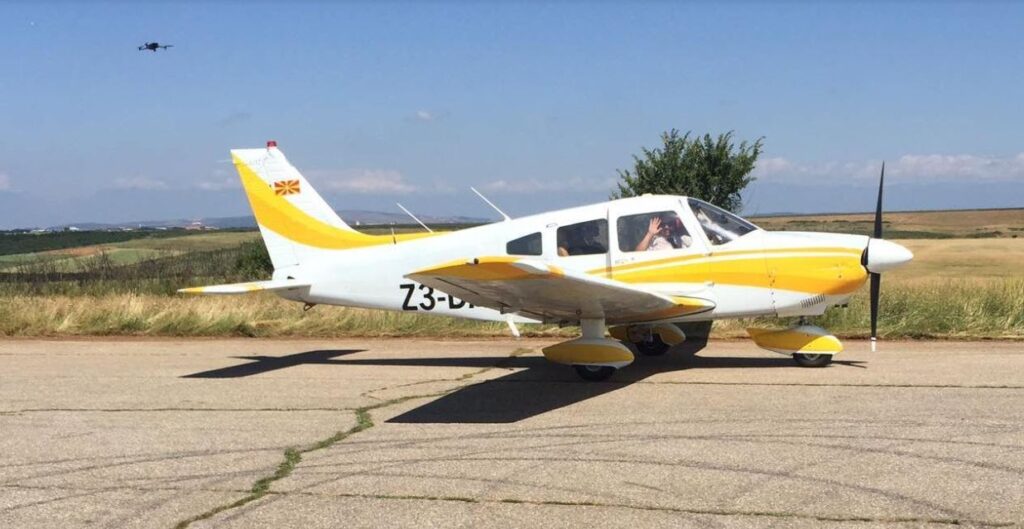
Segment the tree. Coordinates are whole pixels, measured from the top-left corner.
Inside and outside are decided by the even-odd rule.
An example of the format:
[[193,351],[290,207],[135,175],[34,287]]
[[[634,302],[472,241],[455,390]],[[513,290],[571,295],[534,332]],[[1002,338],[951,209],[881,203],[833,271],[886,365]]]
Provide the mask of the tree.
[[663,147],[653,149],[643,148],[643,157],[634,155],[634,170],[616,170],[623,181],[617,184],[618,190],[611,195],[612,199],[636,196],[648,193],[682,195],[698,198],[732,211],[738,211],[742,205],[740,193],[754,178],[750,174],[763,147],[763,137],[751,144],[743,140],[738,147],[733,143],[733,131],[718,135],[717,140],[709,134],[691,139],[689,131],[681,137],[678,130],[674,129],[662,134]]

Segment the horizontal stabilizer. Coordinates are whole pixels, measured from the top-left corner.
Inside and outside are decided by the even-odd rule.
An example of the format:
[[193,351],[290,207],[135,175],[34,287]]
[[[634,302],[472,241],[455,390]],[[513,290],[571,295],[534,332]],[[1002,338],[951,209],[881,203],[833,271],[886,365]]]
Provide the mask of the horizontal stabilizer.
[[244,294],[263,291],[271,291],[292,290],[300,288],[309,287],[311,283],[290,279],[259,281],[240,283],[217,285],[194,287],[180,289],[176,292],[187,294],[216,295],[229,295]]

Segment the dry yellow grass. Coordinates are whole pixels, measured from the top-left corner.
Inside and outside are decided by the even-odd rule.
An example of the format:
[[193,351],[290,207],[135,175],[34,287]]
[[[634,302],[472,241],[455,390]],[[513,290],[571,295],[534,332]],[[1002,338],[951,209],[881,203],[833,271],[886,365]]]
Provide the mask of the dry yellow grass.
[[[113,294],[97,296],[0,296],[0,336],[80,336],[84,335],[338,337],[349,336],[412,336],[451,337],[508,335],[504,323],[480,322],[429,315],[321,306],[304,313],[299,304],[265,294],[236,297],[170,297],[158,295]],[[880,329],[882,337],[1001,338],[1024,338],[1024,278],[992,278],[988,280],[965,279],[889,284],[883,291]],[[860,291],[847,309],[834,309],[815,321],[841,337],[865,337],[868,329],[868,306],[866,292]],[[570,336],[578,332],[573,328],[560,329],[549,325],[525,325],[521,329],[530,336]],[[752,322],[731,320],[716,322],[716,337],[744,336],[743,328]],[[779,323],[768,319],[757,325],[774,325]]]
[[884,283],[932,282],[937,280],[970,278],[983,279],[1024,277],[1024,239],[989,238],[987,239],[917,239],[896,241],[911,250],[915,256],[913,261],[908,265],[885,274]]
[[[894,212],[885,214],[886,230],[925,232],[954,237],[969,237],[998,232],[1004,237],[1011,237],[1015,234],[1024,238],[1024,208],[1016,209],[929,211],[921,212]],[[774,230],[800,230],[849,231],[853,232],[852,228],[859,225],[863,229],[870,229],[874,218],[873,212],[853,214],[812,215],[751,218],[754,222],[765,229]]]
[[[118,294],[97,296],[18,296],[0,297],[0,336],[66,336],[89,335],[190,336],[303,336],[326,337],[355,336],[442,336],[447,337],[500,335],[508,332],[505,324],[480,322],[436,316],[339,307],[319,306],[305,313],[300,305],[269,294],[259,294],[237,297],[200,297]],[[529,334],[547,334],[563,332],[552,326],[530,326]]]

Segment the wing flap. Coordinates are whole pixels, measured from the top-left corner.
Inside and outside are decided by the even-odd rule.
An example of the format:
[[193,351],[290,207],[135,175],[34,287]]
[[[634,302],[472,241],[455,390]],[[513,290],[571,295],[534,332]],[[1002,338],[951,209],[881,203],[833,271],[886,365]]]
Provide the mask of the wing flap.
[[415,271],[405,277],[478,305],[495,309],[507,313],[519,313],[550,322],[575,322],[582,318],[605,318],[608,323],[617,323],[665,320],[706,311],[714,307],[714,302],[700,298],[669,296],[640,289],[624,283],[568,270],[536,260],[507,257],[483,257],[454,261]]
[[178,293],[204,295],[230,295],[245,294],[263,291],[273,291],[292,290],[309,287],[311,283],[290,279],[282,279],[278,280],[259,281],[229,284],[205,286],[185,288],[177,290]]

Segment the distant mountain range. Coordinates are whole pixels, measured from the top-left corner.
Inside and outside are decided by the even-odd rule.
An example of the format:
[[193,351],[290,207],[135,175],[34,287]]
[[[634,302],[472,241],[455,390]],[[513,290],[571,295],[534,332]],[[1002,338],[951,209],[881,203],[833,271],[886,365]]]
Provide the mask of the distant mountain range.
[[[58,231],[72,227],[81,230],[110,230],[148,228],[183,228],[191,226],[201,226],[220,229],[256,228],[255,218],[251,216],[239,216],[237,217],[219,217],[139,221],[112,223],[102,223],[88,222],[67,224],[49,227],[48,230]],[[362,210],[337,210],[338,215],[349,224],[356,225],[416,224],[411,217],[405,214]],[[420,215],[419,218],[428,225],[459,224],[480,224],[492,222],[493,219],[459,216],[438,216]]]

